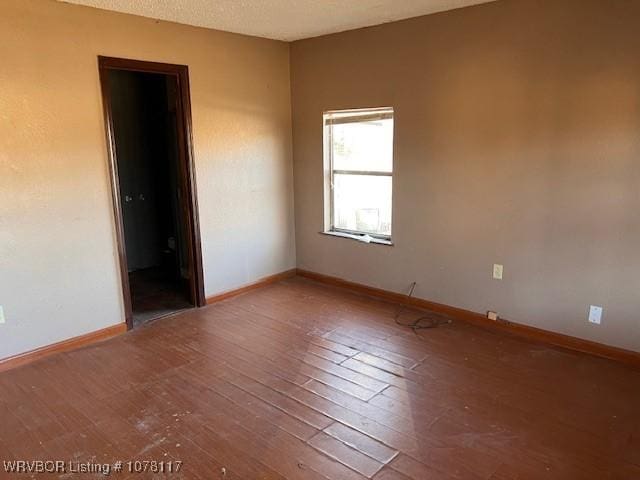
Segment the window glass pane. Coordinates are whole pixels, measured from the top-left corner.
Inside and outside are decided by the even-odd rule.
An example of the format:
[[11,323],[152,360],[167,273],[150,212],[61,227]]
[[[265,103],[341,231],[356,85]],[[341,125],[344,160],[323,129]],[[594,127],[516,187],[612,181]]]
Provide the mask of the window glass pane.
[[380,171],[391,172],[393,164],[393,119],[385,119],[383,120],[373,120],[354,123],[347,123],[331,125],[331,137],[333,160],[333,168],[339,170]]
[[392,192],[392,176],[349,175],[337,174],[334,177],[334,228],[348,230],[378,234],[387,236],[391,236]]

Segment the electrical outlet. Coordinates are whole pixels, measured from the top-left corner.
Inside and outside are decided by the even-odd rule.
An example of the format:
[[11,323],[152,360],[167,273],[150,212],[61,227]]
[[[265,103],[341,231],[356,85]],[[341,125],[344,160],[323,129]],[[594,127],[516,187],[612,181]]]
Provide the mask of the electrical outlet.
[[0,304],[0,324],[4,324],[5,323],[5,319],[3,307]]
[[498,316],[497,312],[489,311],[487,313],[487,317],[489,320],[496,321],[498,320]]
[[603,307],[591,305],[589,311],[588,321],[595,324],[600,325],[601,323],[602,315],[603,311]]
[[502,280],[503,276],[503,265],[499,264],[494,264],[493,267],[493,278],[498,280]]

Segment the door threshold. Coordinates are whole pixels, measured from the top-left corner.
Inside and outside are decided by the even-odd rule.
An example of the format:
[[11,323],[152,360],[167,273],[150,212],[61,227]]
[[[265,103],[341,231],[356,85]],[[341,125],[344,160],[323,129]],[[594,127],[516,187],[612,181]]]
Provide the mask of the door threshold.
[[146,312],[142,314],[133,314],[133,328],[135,329],[146,325],[154,322],[157,320],[168,317],[183,313],[189,310],[196,308],[195,306],[191,305],[182,308],[170,309],[152,312]]

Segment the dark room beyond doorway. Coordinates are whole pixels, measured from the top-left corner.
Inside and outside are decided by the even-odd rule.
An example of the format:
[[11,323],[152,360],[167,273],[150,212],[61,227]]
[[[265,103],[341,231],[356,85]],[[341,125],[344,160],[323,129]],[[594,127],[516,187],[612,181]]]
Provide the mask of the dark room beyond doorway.
[[126,255],[134,326],[195,305],[191,297],[189,279],[191,269],[189,251],[186,213],[182,207],[181,196],[184,173],[181,169],[178,135],[178,87],[176,76],[114,69],[108,73],[112,117]]

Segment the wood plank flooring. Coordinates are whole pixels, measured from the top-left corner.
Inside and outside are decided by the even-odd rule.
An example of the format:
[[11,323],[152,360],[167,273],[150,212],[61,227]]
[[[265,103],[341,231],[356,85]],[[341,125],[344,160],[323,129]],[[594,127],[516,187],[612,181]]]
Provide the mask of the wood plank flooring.
[[[531,343],[457,322],[416,334],[393,323],[395,306],[295,277],[214,305],[165,318],[109,341],[0,374],[0,460],[56,460],[110,463],[132,460],[183,461],[179,473],[113,473],[110,478],[239,479],[381,480],[640,479],[640,372],[606,360]],[[104,478],[101,474],[51,475],[46,478]],[[41,476],[9,474],[0,469],[0,478],[37,478]],[[417,312],[406,311],[402,320],[409,321]]]

